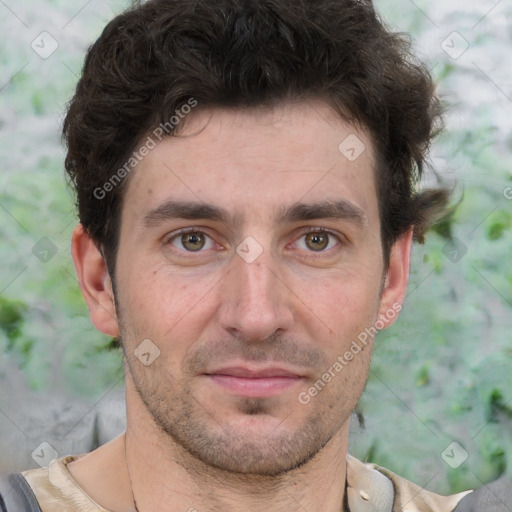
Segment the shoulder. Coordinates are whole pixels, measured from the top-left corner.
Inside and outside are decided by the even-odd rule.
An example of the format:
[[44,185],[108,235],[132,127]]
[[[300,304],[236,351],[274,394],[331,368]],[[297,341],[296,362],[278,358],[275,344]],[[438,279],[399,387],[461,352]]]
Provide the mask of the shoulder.
[[419,512],[452,512],[466,495],[471,494],[471,490],[449,496],[442,496],[426,490],[382,467],[372,464],[364,463],[348,454],[347,461],[347,496],[350,512],[400,512],[404,511]]
[[20,473],[0,474],[0,511],[5,512],[9,512],[13,511],[20,512],[41,512],[38,502],[28,483]]
[[512,509],[512,479],[503,477],[495,481],[485,485],[462,499],[456,508],[454,512],[478,512],[482,511],[491,512],[510,512]]
[[31,488],[41,508],[42,512],[61,512],[72,510],[79,512],[109,512],[90,498],[74,479],[67,468],[67,464],[79,458],[81,456],[71,455],[53,460],[48,467],[28,470],[21,473]]
[[347,455],[347,496],[350,512],[484,512],[510,512],[512,500],[512,479],[505,477],[485,485],[474,491],[470,490],[449,496],[442,496],[426,490],[387,469],[374,464],[364,463],[351,456]]

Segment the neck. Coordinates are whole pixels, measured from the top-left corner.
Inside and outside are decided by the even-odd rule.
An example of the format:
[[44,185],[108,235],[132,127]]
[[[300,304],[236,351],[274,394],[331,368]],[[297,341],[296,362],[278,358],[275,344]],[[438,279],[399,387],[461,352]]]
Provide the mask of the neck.
[[134,509],[143,512],[154,510],[165,512],[180,510],[207,512],[237,512],[241,510],[282,512],[280,511],[337,512],[342,511],[346,474],[346,460],[348,437],[348,422],[313,459],[301,467],[276,477],[233,473],[207,465],[185,450],[154,425],[145,408],[136,407],[129,412],[125,441],[125,456],[135,504]]

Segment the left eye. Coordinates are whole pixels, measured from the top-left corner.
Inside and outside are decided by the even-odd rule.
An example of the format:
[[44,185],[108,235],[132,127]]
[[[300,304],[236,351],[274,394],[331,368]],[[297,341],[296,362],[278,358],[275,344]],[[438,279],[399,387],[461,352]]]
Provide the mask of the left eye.
[[209,236],[204,233],[200,231],[192,231],[179,234],[173,237],[170,241],[171,245],[179,249],[185,250],[189,252],[198,252],[204,249],[209,249],[213,248],[214,242]]
[[316,252],[323,252],[336,246],[339,242],[336,236],[328,232],[320,231],[313,231],[305,234],[301,236],[299,240],[304,240],[301,249],[310,250]]

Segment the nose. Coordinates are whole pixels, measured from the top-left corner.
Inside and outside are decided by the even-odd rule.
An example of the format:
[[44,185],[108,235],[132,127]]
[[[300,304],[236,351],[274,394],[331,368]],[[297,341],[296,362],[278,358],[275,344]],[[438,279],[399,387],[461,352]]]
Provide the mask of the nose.
[[285,281],[285,277],[279,270],[279,266],[274,264],[271,253],[263,252],[255,261],[249,262],[236,253],[232,262],[230,270],[223,280],[220,291],[222,295],[219,313],[219,320],[223,329],[236,336],[241,336],[249,342],[263,341],[267,339],[277,331],[287,332],[292,326],[294,319],[293,294]]

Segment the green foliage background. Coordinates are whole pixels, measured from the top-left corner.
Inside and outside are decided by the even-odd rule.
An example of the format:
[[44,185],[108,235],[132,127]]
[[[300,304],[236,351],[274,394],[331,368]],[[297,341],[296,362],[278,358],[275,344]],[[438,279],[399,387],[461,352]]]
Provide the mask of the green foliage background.
[[[454,185],[454,201],[461,202],[452,220],[440,223],[424,245],[414,249],[411,280],[407,298],[398,323],[378,336],[369,384],[360,404],[366,427],[352,430],[351,453],[384,466],[427,488],[446,493],[476,487],[505,473],[512,477],[512,261],[511,257],[512,203],[503,193],[511,185],[512,153],[512,87],[510,61],[512,6],[509,2],[483,2],[473,11],[462,2],[385,2],[375,2],[385,21],[397,30],[412,32],[417,52],[426,60],[449,107],[446,130],[432,149],[433,167],[445,181]],[[72,396],[96,397],[123,378],[120,351],[110,349],[110,340],[93,329],[75,275],[69,252],[70,235],[75,223],[72,194],[65,184],[59,132],[66,101],[70,98],[80,70],[85,49],[99,34],[105,23],[128,4],[119,1],[71,5],[61,0],[46,0],[13,7],[20,22],[3,7],[5,42],[0,49],[0,144],[3,167],[0,177],[0,350],[4,368],[13,364],[22,369],[33,391],[66,388]],[[46,29],[59,41],[59,49],[45,61],[35,54],[28,43]],[[442,51],[441,42],[455,30],[470,44],[468,50],[456,60]],[[442,451],[455,440],[468,452],[468,460],[454,470],[441,459]],[[43,264],[32,251],[41,238],[48,238],[58,252]],[[455,263],[447,255],[455,243],[468,251]],[[436,180],[433,172],[426,185]]]

